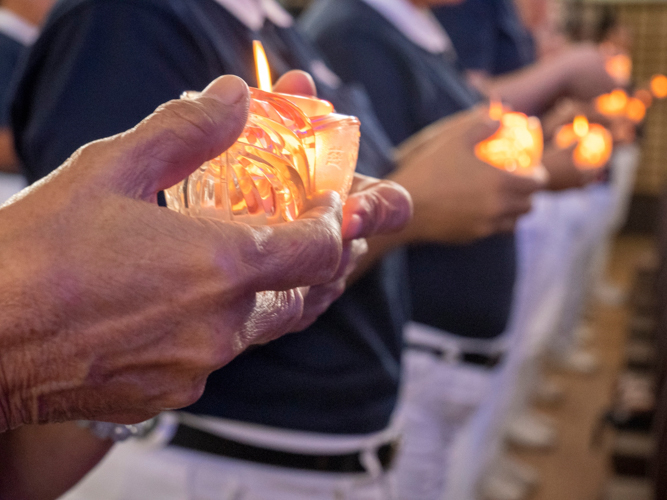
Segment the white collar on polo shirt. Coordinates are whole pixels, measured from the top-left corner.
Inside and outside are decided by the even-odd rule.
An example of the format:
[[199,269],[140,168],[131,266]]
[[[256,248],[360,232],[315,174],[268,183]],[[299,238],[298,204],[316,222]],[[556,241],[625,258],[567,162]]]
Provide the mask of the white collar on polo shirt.
[[373,8],[389,21],[412,42],[431,53],[442,53],[450,51],[452,47],[451,40],[431,11],[427,8],[419,8],[407,0],[362,0]]
[[30,45],[36,40],[39,31],[37,27],[8,9],[0,7],[0,32],[26,46]]
[[224,7],[240,21],[250,29],[254,31],[259,31],[262,27],[266,19],[268,19],[277,26],[285,28],[292,26],[294,21],[291,15],[275,0],[214,0]]

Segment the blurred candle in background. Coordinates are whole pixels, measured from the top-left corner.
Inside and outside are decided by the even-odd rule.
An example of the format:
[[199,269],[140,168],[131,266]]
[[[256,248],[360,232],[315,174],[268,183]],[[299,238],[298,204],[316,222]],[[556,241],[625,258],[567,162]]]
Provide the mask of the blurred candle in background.
[[573,153],[573,157],[576,167],[583,169],[589,169],[600,168],[606,165],[610,158],[613,150],[613,141],[611,133],[601,125],[597,124],[590,124],[585,116],[577,116],[572,123],[562,126],[558,131],[555,137],[555,141],[557,146],[564,149],[569,147],[576,143],[578,144]]

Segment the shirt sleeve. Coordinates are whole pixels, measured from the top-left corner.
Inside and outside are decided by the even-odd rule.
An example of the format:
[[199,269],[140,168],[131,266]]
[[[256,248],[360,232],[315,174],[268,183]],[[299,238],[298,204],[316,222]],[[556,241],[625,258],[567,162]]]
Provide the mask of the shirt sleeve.
[[459,65],[465,69],[483,70],[491,74],[494,68],[497,39],[495,35],[497,28],[496,23],[498,22],[493,4],[491,0],[467,0],[459,5],[439,7],[433,11],[451,39],[457,53]]
[[124,131],[135,125],[162,103],[178,97],[185,90],[203,88],[208,82],[202,76],[203,61],[195,43],[176,19],[152,7],[111,0],[85,3],[54,20],[46,29],[31,51],[13,103],[12,116],[18,152],[29,179],[33,182],[54,170],[77,149],[88,142]]
[[381,124],[395,146],[413,134],[416,129],[420,128],[416,123],[410,104],[410,80],[412,76],[410,69],[402,63],[400,56],[394,54],[388,44],[372,34],[355,29],[336,34],[333,41],[328,33],[320,37],[317,41],[319,47],[325,54],[333,70],[347,83],[359,83],[365,88],[372,102],[374,110]]

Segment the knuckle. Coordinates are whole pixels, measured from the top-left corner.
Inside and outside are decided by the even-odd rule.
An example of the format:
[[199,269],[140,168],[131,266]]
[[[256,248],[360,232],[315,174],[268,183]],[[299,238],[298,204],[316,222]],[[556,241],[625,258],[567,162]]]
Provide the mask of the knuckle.
[[200,377],[186,383],[181,384],[172,389],[166,397],[163,404],[163,409],[177,409],[189,406],[199,400],[203,394],[205,388],[206,378]]
[[295,290],[292,290],[282,293],[282,298],[280,306],[274,315],[275,321],[268,330],[263,341],[268,341],[273,340],[283,335],[287,332],[292,330],[294,326],[300,322],[304,313],[305,301],[303,294]]

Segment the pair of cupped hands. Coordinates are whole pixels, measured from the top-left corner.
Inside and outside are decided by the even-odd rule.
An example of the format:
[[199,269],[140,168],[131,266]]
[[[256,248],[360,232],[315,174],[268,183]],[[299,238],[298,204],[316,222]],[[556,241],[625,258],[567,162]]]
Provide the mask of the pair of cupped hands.
[[[442,135],[435,129],[425,131],[423,140],[410,143],[399,157],[398,173],[418,182],[400,184],[357,175],[344,208],[335,192],[320,193],[296,222],[264,227],[191,218],[157,206],[157,193],[179,182],[206,161],[232,146],[247,121],[249,93],[244,81],[226,75],[212,82],[197,98],[168,102],[130,131],[86,145],[49,176],[24,191],[0,209],[0,432],[26,424],[86,418],[124,423],[140,422],[164,410],[184,407],[202,396],[207,376],[249,347],[307,327],[343,292],[348,277],[367,248],[364,238],[387,233],[405,233],[414,208],[407,190],[420,202],[418,224],[423,232],[411,240],[464,241],[512,227],[516,217],[530,208],[528,195],[540,186],[534,181],[518,179],[487,165],[461,165],[481,131],[490,136],[494,128],[479,110],[454,119]],[[289,72],[276,85],[274,91],[312,95],[315,91],[311,78],[302,72]],[[449,227],[442,212],[433,222],[427,211],[445,212],[455,206]],[[476,188],[461,189],[465,170]],[[443,144],[429,154],[429,144],[435,141]],[[444,166],[436,173],[437,157]],[[435,183],[444,187],[433,193]]]

